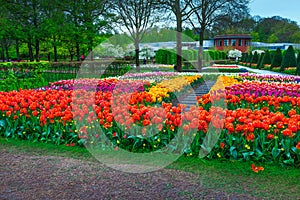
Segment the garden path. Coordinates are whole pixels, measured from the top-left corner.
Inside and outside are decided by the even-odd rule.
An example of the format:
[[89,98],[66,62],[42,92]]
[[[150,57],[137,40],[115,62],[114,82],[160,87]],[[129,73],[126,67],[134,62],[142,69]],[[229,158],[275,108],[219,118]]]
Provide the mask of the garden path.
[[[87,161],[57,156],[32,155],[32,153],[24,153],[16,150],[1,148],[0,153],[0,199],[12,199],[16,200],[31,199],[51,199],[55,200],[68,199],[85,199],[89,200],[108,199],[132,199],[141,200],[147,199],[152,200],[159,199],[256,199],[246,192],[240,193],[226,193],[225,190],[216,190],[213,186],[207,186],[207,181],[210,177],[209,174],[201,176],[196,174],[170,169],[162,169],[151,173],[129,174],[108,168],[102,164],[95,161]],[[243,186],[247,189],[247,184]]]
[[186,106],[186,110],[188,111],[192,105],[196,106],[197,102],[197,96],[201,96],[200,97],[204,94],[207,94],[212,86],[214,85],[216,81],[214,80],[209,80],[207,81],[206,81],[197,86],[192,90],[185,96],[181,98],[178,99],[178,102],[173,102],[173,106],[174,104],[175,106],[179,103],[181,104],[185,104]]
[[236,65],[240,68],[243,68],[248,70],[249,71],[260,74],[271,75],[275,75],[290,76],[287,74],[276,72],[266,70],[256,69],[251,68],[239,65]]

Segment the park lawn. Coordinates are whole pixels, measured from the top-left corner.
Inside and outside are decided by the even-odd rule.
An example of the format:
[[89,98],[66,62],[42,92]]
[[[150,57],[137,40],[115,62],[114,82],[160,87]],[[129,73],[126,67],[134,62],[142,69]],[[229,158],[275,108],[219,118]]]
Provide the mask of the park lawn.
[[[182,171],[192,173],[200,184],[205,188],[219,190],[228,193],[246,194],[261,199],[299,199],[300,186],[299,182],[300,172],[299,168],[278,166],[273,164],[263,164],[264,170],[256,173],[251,170],[251,166],[252,162],[244,162],[229,160],[208,160],[181,156],[178,160],[167,167],[167,169],[173,169]],[[1,149],[12,154],[12,155],[24,153],[37,156],[49,156],[72,158],[81,161],[97,162],[97,160],[90,154],[88,150],[82,147],[76,147],[59,146],[51,144],[38,143],[33,143],[28,141],[24,141],[9,139],[11,140],[0,139],[0,143]],[[259,163],[254,164],[259,165]]]

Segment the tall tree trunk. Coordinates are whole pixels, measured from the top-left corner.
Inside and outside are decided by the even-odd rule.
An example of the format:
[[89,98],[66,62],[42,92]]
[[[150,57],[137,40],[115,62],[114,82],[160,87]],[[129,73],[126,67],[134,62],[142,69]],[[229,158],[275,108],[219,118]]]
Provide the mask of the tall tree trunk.
[[137,39],[139,38],[135,39],[135,57],[136,55],[135,60],[136,68],[136,72],[140,72],[139,57],[140,50],[139,49],[139,39]]
[[28,42],[28,46],[29,58],[30,62],[33,62],[34,60],[33,56],[33,52],[31,40],[30,38]]
[[40,44],[39,39],[37,39],[35,40],[35,44],[36,58],[36,62],[39,62],[40,60],[39,47],[39,42]]
[[5,47],[6,57],[7,61],[10,61],[9,50],[9,48],[7,40],[5,40]]
[[69,50],[70,60],[71,61],[73,61],[73,56],[74,56],[73,52],[73,48],[71,49],[67,49]]
[[78,41],[76,39],[76,53],[77,61],[80,61],[80,46]]
[[54,62],[57,62],[57,47],[56,42],[56,38],[54,35],[53,40],[53,44],[54,58]]
[[177,27],[176,30],[177,30],[176,37],[177,38],[176,51],[177,56],[176,63],[177,71],[181,72],[182,70],[182,16],[180,12],[180,3],[179,6],[177,13],[176,14]]
[[4,53],[5,51],[4,47],[4,43],[2,39],[1,44],[1,58],[4,63],[5,61],[5,57]]
[[57,62],[57,47],[55,43],[53,47],[54,49],[54,62]]
[[199,34],[199,44],[198,59],[198,71],[201,72],[202,70],[203,64],[202,60],[203,62],[203,47],[204,33],[204,29],[201,27]]
[[21,60],[20,56],[19,45],[19,41],[20,40],[16,39],[16,51],[17,61],[19,62]]
[[89,55],[91,62],[93,59],[93,53],[92,49],[93,45],[93,40],[91,39],[89,39],[89,45],[88,49]]

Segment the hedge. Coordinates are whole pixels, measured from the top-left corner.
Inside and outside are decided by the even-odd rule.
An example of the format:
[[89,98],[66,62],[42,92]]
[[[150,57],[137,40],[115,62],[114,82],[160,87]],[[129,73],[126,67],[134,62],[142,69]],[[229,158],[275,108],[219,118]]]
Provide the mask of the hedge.
[[277,48],[276,52],[273,57],[273,59],[271,65],[271,69],[276,67],[280,67],[281,66],[282,58],[282,53],[280,49],[281,48]]
[[295,54],[295,52],[293,46],[289,46],[282,60],[282,62],[280,66],[280,71],[284,71],[287,68],[295,68],[297,65]]
[[[158,64],[166,64],[175,65],[176,63],[176,50],[172,49],[173,50],[167,49],[160,49],[156,52],[156,56],[155,56],[157,65]],[[205,62],[209,62],[212,60],[225,60],[226,58],[226,52],[220,51],[209,50],[207,51],[203,51],[203,61]],[[194,61],[198,60],[198,50],[182,50],[182,60],[183,62],[188,61]]]
[[[28,89],[42,86],[46,83],[63,79],[72,79],[76,78],[78,72],[81,70],[81,75],[85,75],[102,78],[112,76],[119,76],[124,74],[132,68],[128,64],[128,62],[120,61],[85,61],[83,62],[57,62],[53,63],[47,62],[14,62],[0,63],[0,74],[1,86],[0,90],[5,91],[16,90],[20,88],[24,89]],[[36,82],[38,84],[32,84]]]

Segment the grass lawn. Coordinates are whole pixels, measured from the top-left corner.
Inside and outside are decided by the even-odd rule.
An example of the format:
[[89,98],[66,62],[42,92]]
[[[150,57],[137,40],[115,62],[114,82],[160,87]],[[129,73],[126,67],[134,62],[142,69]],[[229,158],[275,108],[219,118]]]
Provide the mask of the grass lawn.
[[[210,161],[198,158],[180,157],[177,161],[168,166],[167,169],[175,169],[185,172],[189,172],[195,175],[195,179],[199,179],[199,184],[202,184],[204,188],[210,189],[223,190],[229,193],[249,194],[258,198],[271,199],[299,199],[300,187],[300,168],[284,167],[272,164],[263,164],[264,170],[256,173],[251,170],[251,162],[245,162],[222,160],[218,160]],[[58,146],[50,144],[34,143],[26,141],[0,139],[0,143],[1,149],[4,149],[12,154],[18,154],[25,153],[40,156],[51,156],[71,158],[83,161],[97,162],[97,160],[91,155],[87,149],[80,147],[74,147]]]

